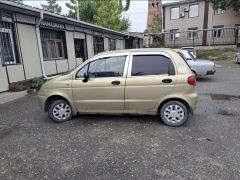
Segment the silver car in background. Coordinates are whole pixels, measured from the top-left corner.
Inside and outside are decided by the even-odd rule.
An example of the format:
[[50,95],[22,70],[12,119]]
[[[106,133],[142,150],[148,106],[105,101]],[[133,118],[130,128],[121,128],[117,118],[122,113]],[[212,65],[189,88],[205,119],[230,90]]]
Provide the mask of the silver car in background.
[[192,47],[182,47],[181,50],[186,50],[191,53],[194,58],[198,57],[197,56],[197,53],[196,48]]
[[240,52],[238,52],[235,56],[234,58],[236,63],[240,63]]
[[215,67],[215,66],[214,62],[207,60],[196,59],[196,58],[192,56],[192,55],[189,51],[185,50],[179,50],[180,55],[184,58],[190,67],[197,77],[198,78],[200,78],[208,75],[212,75],[216,72]]

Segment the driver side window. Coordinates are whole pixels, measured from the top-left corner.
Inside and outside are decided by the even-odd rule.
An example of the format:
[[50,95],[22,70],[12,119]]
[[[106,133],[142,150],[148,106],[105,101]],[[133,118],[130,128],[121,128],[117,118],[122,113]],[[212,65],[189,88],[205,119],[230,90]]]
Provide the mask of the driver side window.
[[118,56],[116,57],[108,57],[96,60],[90,63],[88,72],[90,77],[98,78],[101,77],[118,77],[123,76],[123,73],[125,64],[126,56]]

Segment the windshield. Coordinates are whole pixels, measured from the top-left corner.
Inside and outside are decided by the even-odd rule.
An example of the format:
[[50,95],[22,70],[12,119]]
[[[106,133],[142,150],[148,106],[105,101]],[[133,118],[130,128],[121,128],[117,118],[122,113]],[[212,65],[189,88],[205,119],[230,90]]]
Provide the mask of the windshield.
[[188,50],[188,53],[192,60],[195,61],[196,59]]

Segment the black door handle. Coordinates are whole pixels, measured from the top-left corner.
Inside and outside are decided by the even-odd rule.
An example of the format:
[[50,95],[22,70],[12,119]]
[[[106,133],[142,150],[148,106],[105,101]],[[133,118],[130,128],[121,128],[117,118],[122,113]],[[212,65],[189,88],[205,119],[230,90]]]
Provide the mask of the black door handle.
[[172,79],[163,79],[162,82],[165,83],[171,83],[172,81]]
[[111,84],[115,85],[119,85],[120,83],[120,81],[116,80],[111,82],[113,83]]

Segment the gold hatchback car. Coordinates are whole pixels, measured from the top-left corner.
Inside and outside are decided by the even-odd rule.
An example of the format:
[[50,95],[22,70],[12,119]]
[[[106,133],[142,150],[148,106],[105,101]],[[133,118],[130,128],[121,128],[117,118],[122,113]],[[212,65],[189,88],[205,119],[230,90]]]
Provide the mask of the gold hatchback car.
[[38,97],[41,108],[47,112],[52,120],[56,122],[61,122],[69,120],[73,116],[82,113],[123,114],[134,114],[159,115],[166,125],[173,126],[179,126],[183,124],[191,116],[189,116],[196,107],[197,101],[197,94],[195,90],[196,78],[185,61],[176,51],[169,49],[136,49],[132,50],[126,50],[105,52],[97,55],[84,62],[78,67],[68,74],[57,77],[45,83],[39,91]]

